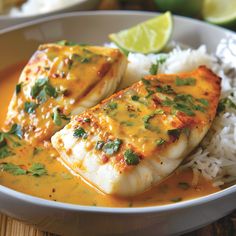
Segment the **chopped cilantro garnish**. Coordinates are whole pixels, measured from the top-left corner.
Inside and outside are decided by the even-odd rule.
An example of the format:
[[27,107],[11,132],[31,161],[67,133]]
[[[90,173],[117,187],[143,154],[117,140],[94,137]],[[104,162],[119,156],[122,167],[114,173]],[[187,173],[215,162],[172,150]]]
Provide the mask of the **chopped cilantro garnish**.
[[0,159],[1,159],[11,156],[12,156],[16,154],[14,153],[10,150],[9,149],[7,145],[3,146],[0,148]]
[[73,136],[77,138],[81,138],[85,139],[89,136],[88,135],[85,130],[81,127],[80,127],[78,128],[74,131],[74,132]]
[[118,103],[112,102],[111,102],[107,105],[109,109],[110,108],[112,110],[116,109],[118,105],[116,104]]
[[39,177],[47,174],[47,172],[44,165],[39,163],[34,163],[28,170],[19,165],[16,165],[12,163],[4,163],[0,164],[0,169],[3,171],[5,171],[14,175],[30,175],[35,177]]
[[62,125],[62,122],[59,110],[58,109],[57,107],[55,110],[54,108],[53,115],[53,121],[55,125],[60,126]]
[[70,120],[70,117],[68,117],[61,112],[60,112],[59,108],[55,108],[53,111],[52,118],[55,125],[60,126],[62,125],[62,119],[68,121]]
[[174,109],[175,109],[184,113],[188,115],[189,116],[194,116],[195,114],[192,109],[193,108],[187,105],[188,104],[181,103],[177,103],[173,105]]
[[76,46],[79,44],[65,40],[61,40],[61,41],[56,42],[56,44],[63,46]]
[[157,63],[152,64],[149,70],[149,73],[152,75],[156,75],[158,71],[159,65],[158,61]]
[[5,171],[14,175],[25,175],[27,174],[27,170],[24,169],[18,165],[16,165],[12,163],[3,163],[1,164],[0,165],[0,169],[3,171]]
[[208,100],[201,98],[200,99],[196,99],[197,101],[206,107],[210,105],[209,104]]
[[130,98],[134,101],[138,101],[139,100],[139,96],[135,95],[134,95]]
[[220,99],[218,106],[217,111],[218,114],[222,112],[224,112],[227,107],[230,108],[236,109],[236,104],[228,97]]
[[42,103],[46,102],[49,97],[57,98],[58,94],[56,90],[50,83],[48,78],[47,77],[45,78],[39,78],[35,83],[31,90],[30,94],[32,97],[33,98],[38,100],[38,102]]
[[22,83],[18,83],[20,84],[17,84],[15,88],[15,92],[16,94],[20,93],[22,85]]
[[167,98],[160,103],[164,106],[172,106],[174,103],[175,102],[167,97]]
[[138,155],[130,149],[129,149],[125,151],[124,156],[125,161],[127,165],[137,165],[140,161],[140,159]]
[[145,115],[143,118],[144,123],[148,123],[149,122],[149,118],[150,119],[155,115],[152,114],[150,115]]
[[22,133],[21,126],[16,124],[13,124],[10,130],[11,131],[5,132],[0,132],[0,159],[2,159],[9,156],[15,155],[16,154],[12,152],[11,149],[8,144],[7,141],[9,141],[11,142],[13,147],[17,147],[22,145],[20,143],[15,141],[13,137],[10,135],[13,135],[19,138],[20,139],[22,139]]
[[0,133],[0,147],[6,146],[7,145],[5,137],[5,133],[1,132]]
[[151,84],[151,82],[150,81],[143,78],[141,80],[144,85],[147,86]]
[[175,94],[175,92],[170,85],[162,85],[164,86],[158,85],[156,89],[157,92],[168,94]]
[[91,61],[91,58],[88,58],[85,57],[81,58],[80,62],[83,63],[87,63]]
[[116,140],[106,142],[103,147],[103,151],[108,155],[112,155],[118,151],[122,142],[120,139],[114,139]]
[[35,163],[29,168],[28,172],[29,174],[35,177],[39,177],[43,175],[47,175],[47,170],[46,170],[44,165],[40,163]]
[[97,141],[95,148],[97,150],[101,150],[103,147],[105,143],[104,141]]
[[[172,100],[168,98],[165,99],[162,103],[163,106],[169,106],[173,108],[176,112],[176,110],[184,113],[189,116],[194,116],[195,114],[194,110],[195,111],[198,111],[205,112],[205,108],[207,103],[208,105],[208,101],[204,99],[195,99],[192,95],[188,94],[177,94],[173,100]],[[198,102],[204,105],[202,106],[196,103]]]
[[163,54],[161,55],[160,56],[158,60],[159,63],[162,64],[166,61],[167,57],[168,56]]
[[166,57],[164,56],[162,56],[158,59],[157,59],[156,63],[153,63],[150,68],[149,71],[150,74],[152,75],[156,75],[158,73],[159,65],[164,63],[166,61]]
[[146,89],[148,93],[145,97],[145,98],[149,98],[150,96],[154,94],[154,91],[150,90],[151,89]]
[[133,122],[129,121],[123,121],[122,120],[121,125],[129,126],[133,126],[135,124]]
[[194,78],[184,78],[180,79],[182,78],[177,77],[175,81],[176,86],[191,86],[196,84],[196,79]]
[[72,54],[71,59],[71,63],[69,67],[70,67],[69,69],[71,68],[73,63],[76,62],[83,63],[81,64],[88,63],[91,61],[91,58],[89,57],[82,56],[78,54],[74,54],[76,53]]
[[145,129],[159,133],[160,131],[159,127],[155,126],[154,127],[151,123],[150,125],[150,119],[154,117],[154,116],[159,114],[163,114],[164,111],[160,109],[161,110],[158,110],[155,112],[149,115],[145,115],[143,118],[144,124]]
[[156,144],[159,146],[165,143],[166,141],[164,139],[160,138],[160,139],[156,141]]
[[169,135],[177,139],[178,139],[180,135],[182,130],[177,128],[178,129],[172,129],[167,131],[168,135]]
[[16,136],[20,139],[22,139],[22,135],[23,137],[21,126],[17,124],[13,124],[10,130],[10,131],[7,132],[7,134],[12,134]]
[[87,123],[88,123],[92,120],[89,118],[84,118],[83,121]]
[[195,105],[194,104],[193,109],[197,111],[205,112],[205,108],[199,105]]
[[34,102],[25,102],[24,105],[24,111],[29,114],[34,113],[35,113],[35,109],[39,106]]

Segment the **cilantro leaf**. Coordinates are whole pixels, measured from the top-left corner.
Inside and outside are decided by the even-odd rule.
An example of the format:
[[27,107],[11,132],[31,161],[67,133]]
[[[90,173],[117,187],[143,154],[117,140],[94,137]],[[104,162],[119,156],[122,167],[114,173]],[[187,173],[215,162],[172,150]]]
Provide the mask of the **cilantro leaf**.
[[107,105],[109,109],[110,108],[112,110],[116,109],[118,105],[116,104],[118,103],[112,102],[111,102]]
[[20,83],[16,85],[15,90],[16,96],[19,92],[20,93],[22,85],[22,83]]
[[79,44],[69,41],[65,40],[62,40],[57,42],[55,43],[62,46],[76,46]]
[[44,165],[40,163],[34,163],[30,168],[28,171],[29,174],[35,177],[39,177],[43,175],[47,175],[47,170],[46,170]]
[[7,145],[5,137],[5,133],[1,132],[0,133],[0,147],[6,146]]
[[116,140],[106,142],[103,147],[103,151],[108,155],[112,155],[118,151],[122,142],[120,139],[114,139]]
[[4,146],[0,148],[0,159],[1,159],[11,156],[15,155],[15,153],[14,153],[10,150],[9,149],[7,146]]
[[131,96],[131,99],[134,101],[138,101],[139,100],[139,96],[135,95]]
[[35,83],[31,89],[30,96],[31,94],[32,98],[36,99],[41,103],[42,103],[46,102],[49,97],[57,98],[58,94],[56,90],[50,83],[48,78],[46,77],[47,78],[42,77],[44,78],[39,78]]
[[222,112],[224,112],[227,107],[230,108],[236,109],[236,104],[228,97],[220,99],[217,109],[217,114],[218,114]]
[[158,71],[159,65],[158,61],[157,63],[152,64],[149,70],[149,73],[152,75],[156,75]]
[[125,151],[124,156],[125,161],[127,165],[135,165],[139,164],[140,160],[139,156],[134,152],[130,149],[129,149]]
[[147,86],[151,84],[151,82],[150,81],[143,78],[141,80],[144,85]]
[[193,87],[196,83],[196,79],[194,78],[181,78],[177,77],[175,81],[176,86],[192,86],[193,84]]
[[22,131],[21,126],[17,124],[13,124],[10,130],[7,134],[12,134],[16,136],[20,139],[22,139],[23,135]]
[[55,108],[53,111],[52,118],[55,125],[60,126],[62,125],[62,120],[64,120],[69,121],[70,119],[71,118],[67,116],[61,112],[59,108]]
[[16,165],[12,163],[4,163],[0,164],[0,169],[2,169],[2,171],[5,171],[10,173],[14,175],[26,175],[27,173],[27,171],[18,165]]
[[60,126],[62,125],[62,122],[60,114],[58,108],[57,108],[55,109],[54,109],[52,117],[53,117],[53,121],[55,125]]
[[166,142],[164,139],[160,138],[160,139],[156,141],[156,145],[159,146],[160,146]]
[[168,135],[172,136],[173,138],[178,139],[180,135],[182,130],[178,128],[176,129],[172,129],[167,131]]
[[203,98],[199,98],[201,99],[197,99],[197,101],[206,107],[210,106],[209,105],[209,104],[208,100],[207,100]]
[[89,136],[88,135],[85,130],[81,127],[80,127],[76,129],[75,130],[73,136],[77,138],[81,138],[85,139]]
[[175,94],[175,92],[171,86],[169,85],[162,85],[164,86],[158,85],[156,89],[157,92],[168,94]]
[[97,141],[95,148],[97,150],[101,150],[105,143],[104,141]]
[[34,113],[35,113],[35,109],[39,106],[34,102],[25,102],[24,105],[24,111],[29,114]]

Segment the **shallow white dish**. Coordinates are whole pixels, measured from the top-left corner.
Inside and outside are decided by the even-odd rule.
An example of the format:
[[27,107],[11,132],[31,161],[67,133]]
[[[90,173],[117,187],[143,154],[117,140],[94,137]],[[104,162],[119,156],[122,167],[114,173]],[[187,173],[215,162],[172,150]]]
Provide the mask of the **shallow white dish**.
[[[176,235],[193,230],[210,223],[224,216],[232,211],[236,208],[236,185],[222,191],[200,198],[169,205],[138,208],[112,208],[74,205],[50,201],[34,197],[14,191],[0,185],[0,211],[10,216],[34,225],[43,230],[65,235],[170,235]],[[77,42],[83,42],[101,45],[108,40],[107,36],[108,34],[134,25],[156,15],[155,13],[111,11],[113,12],[96,12],[72,13],[55,16],[50,17],[0,31],[0,49],[1,53],[0,62],[0,69],[28,58],[41,42],[52,42],[65,39]],[[218,27],[209,25],[202,22],[181,17],[174,17],[175,22],[173,38],[182,43],[195,47],[205,43],[210,51],[214,51],[221,38],[234,33]]]
[[19,24],[24,22],[31,21],[35,19],[40,18],[54,14],[63,13],[63,12],[82,11],[86,11],[95,9],[99,2],[99,0],[81,0],[77,3],[69,4],[62,8],[60,8],[53,10],[49,12],[42,13],[35,15],[23,16],[19,16],[1,15],[0,13],[0,29]]

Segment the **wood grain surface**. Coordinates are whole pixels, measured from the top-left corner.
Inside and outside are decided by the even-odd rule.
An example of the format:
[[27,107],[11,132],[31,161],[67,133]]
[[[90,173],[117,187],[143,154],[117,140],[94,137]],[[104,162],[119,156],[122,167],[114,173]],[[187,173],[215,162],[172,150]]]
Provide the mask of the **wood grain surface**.
[[[221,219],[216,222],[201,229],[184,235],[187,236],[236,236],[236,210],[235,212]],[[33,227],[20,222],[0,214],[0,236],[57,236],[51,233],[43,232]],[[123,1],[113,0],[102,0],[98,7],[98,10],[115,10],[119,9],[126,10],[149,10],[153,11],[157,10],[152,0],[133,0],[129,1],[121,0]]]

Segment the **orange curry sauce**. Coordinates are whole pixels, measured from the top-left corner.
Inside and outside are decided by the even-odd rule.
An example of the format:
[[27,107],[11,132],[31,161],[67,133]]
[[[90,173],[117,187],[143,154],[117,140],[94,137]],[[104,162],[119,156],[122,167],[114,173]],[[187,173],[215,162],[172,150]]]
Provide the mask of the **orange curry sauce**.
[[[137,207],[157,205],[161,205],[203,196],[213,193],[220,189],[212,186],[211,182],[207,181],[200,176],[198,185],[192,185],[193,176],[191,170],[177,171],[164,181],[150,190],[138,196],[130,198],[119,198],[101,193],[86,183],[80,177],[72,175],[57,159],[58,155],[56,151],[51,147],[50,143],[44,143],[37,153],[34,153],[34,147],[24,145],[17,148],[15,155],[0,159],[0,163],[12,163],[18,165],[29,167],[34,163],[40,163],[45,165],[47,170],[47,175],[39,177],[28,175],[18,175],[16,176],[4,171],[0,171],[0,184],[21,192],[51,200],[84,205],[115,207]],[[19,76],[24,64],[23,63],[9,67],[0,73],[0,93],[1,97],[0,102],[1,111],[0,116],[0,126],[3,126],[4,121],[8,106],[18,80]]]

